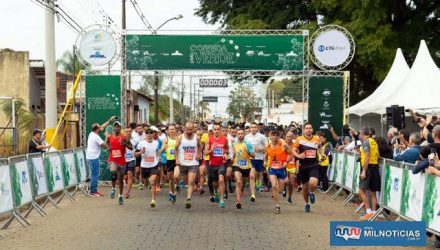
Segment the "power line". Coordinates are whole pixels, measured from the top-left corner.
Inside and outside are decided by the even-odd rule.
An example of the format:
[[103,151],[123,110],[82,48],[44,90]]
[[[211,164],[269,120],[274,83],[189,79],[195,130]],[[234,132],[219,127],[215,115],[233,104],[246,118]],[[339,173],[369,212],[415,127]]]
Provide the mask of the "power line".
[[[81,29],[81,27],[80,26],[76,27],[61,13],[55,9],[45,3],[40,0],[30,0],[31,2],[44,9],[53,11],[57,16],[62,18],[63,19],[65,24],[73,31],[79,34]],[[69,16],[69,19],[73,19]],[[80,30],[77,29],[80,28]]]
[[141,20],[148,29],[153,30],[152,26],[151,25],[147,20],[145,16],[142,12],[142,11],[136,1],[137,0],[130,0],[137,13]]

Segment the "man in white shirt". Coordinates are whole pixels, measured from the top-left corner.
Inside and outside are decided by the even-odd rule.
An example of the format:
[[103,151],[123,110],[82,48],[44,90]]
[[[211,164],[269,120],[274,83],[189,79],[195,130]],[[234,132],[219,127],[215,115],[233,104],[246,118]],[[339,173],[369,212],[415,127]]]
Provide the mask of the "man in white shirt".
[[[260,185],[264,164],[264,160],[268,142],[267,138],[263,135],[258,132],[258,126],[254,121],[250,126],[250,133],[245,136],[245,140],[253,146],[255,155],[255,159],[251,159],[252,167],[250,174],[251,198],[250,197],[251,202],[255,202],[256,199],[255,190]],[[256,185],[258,180],[258,186]]]
[[104,195],[97,191],[97,187],[99,174],[101,147],[107,148],[108,146],[106,142],[100,137],[99,133],[104,130],[112,121],[116,120],[117,116],[113,116],[107,121],[104,124],[100,125],[97,123],[92,124],[92,132],[89,134],[87,144],[86,158],[90,167],[91,171],[91,175],[90,179],[91,183],[90,195],[98,197]]
[[[142,141],[145,140],[146,136],[144,130],[142,126],[142,124],[137,124],[135,131],[132,132],[132,144],[134,148]],[[139,185],[139,189],[142,190],[144,187],[144,185],[142,181],[141,180],[140,166],[141,162],[141,157],[136,157],[135,174],[134,178],[135,177],[138,178]]]

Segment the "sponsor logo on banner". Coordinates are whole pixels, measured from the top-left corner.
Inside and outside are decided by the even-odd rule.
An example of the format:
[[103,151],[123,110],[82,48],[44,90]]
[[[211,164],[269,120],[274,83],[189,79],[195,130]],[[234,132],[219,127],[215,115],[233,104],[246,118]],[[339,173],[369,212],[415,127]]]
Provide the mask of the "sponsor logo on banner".
[[333,246],[425,246],[426,242],[426,223],[422,221],[383,221],[377,222],[373,221],[369,222],[347,221],[330,221],[330,245]]
[[101,66],[111,62],[114,57],[115,57],[117,49],[116,42],[112,35],[107,31],[99,29],[95,29],[87,32],[81,38],[79,45],[79,54],[83,60],[90,64],[94,66]]
[[350,54],[351,50],[351,46],[349,37],[341,31],[336,29],[331,29],[326,31],[321,32],[316,38],[313,45],[313,51],[314,55],[319,63],[323,65],[332,67],[341,65],[349,59]]

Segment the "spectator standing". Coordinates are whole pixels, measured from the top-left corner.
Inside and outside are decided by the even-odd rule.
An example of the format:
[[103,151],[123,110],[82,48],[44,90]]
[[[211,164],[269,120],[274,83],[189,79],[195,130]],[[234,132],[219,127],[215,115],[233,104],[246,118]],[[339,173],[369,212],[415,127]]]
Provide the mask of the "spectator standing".
[[408,163],[415,164],[415,162],[419,159],[420,149],[421,138],[419,133],[411,133],[410,137],[409,138],[409,147],[403,151],[399,153],[395,152],[393,157],[395,161],[402,161]]
[[378,145],[379,150],[379,154],[381,158],[389,159],[393,159],[393,150],[391,146],[389,144],[384,137],[376,137],[375,139]]
[[87,145],[86,158],[90,167],[91,171],[91,178],[90,176],[91,183],[91,187],[90,194],[98,197],[104,195],[98,192],[97,188],[99,173],[101,148],[103,147],[107,149],[108,145],[99,135],[101,131],[104,131],[111,121],[116,120],[116,116],[114,116],[104,123],[105,124],[99,125],[98,123],[94,123],[91,128],[92,130],[88,137]]

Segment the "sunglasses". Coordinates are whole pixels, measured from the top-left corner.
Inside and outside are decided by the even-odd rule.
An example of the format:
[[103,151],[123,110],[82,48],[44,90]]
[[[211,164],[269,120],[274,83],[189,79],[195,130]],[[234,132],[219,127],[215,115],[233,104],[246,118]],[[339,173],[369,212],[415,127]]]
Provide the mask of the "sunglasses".
[[152,131],[147,131],[146,134],[154,134],[154,132]]

